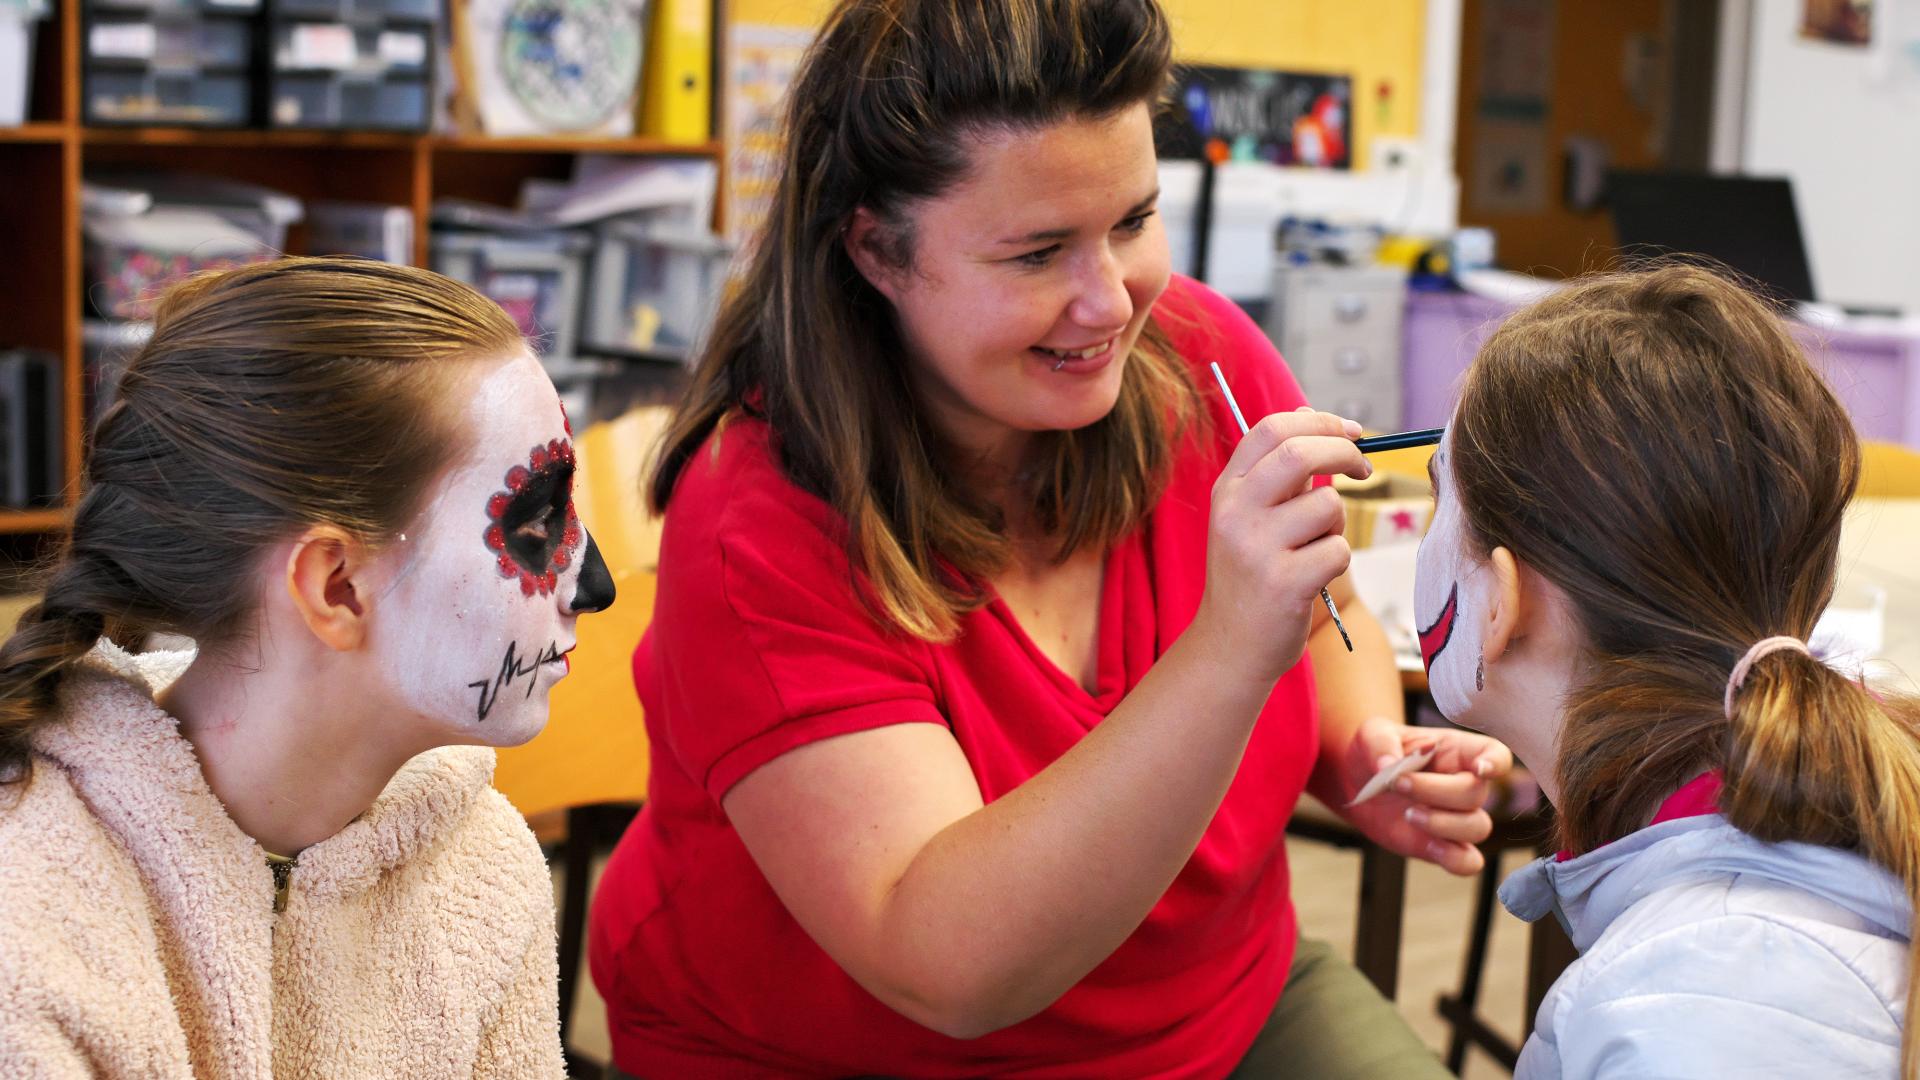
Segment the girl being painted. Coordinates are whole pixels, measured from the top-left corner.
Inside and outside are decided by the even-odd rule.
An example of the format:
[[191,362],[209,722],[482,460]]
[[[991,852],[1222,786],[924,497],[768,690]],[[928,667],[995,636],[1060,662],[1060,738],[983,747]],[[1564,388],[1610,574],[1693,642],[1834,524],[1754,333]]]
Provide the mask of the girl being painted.
[[[555,942],[548,870],[523,820],[491,786],[493,747],[523,743],[545,725],[548,691],[565,673],[576,618],[613,601],[611,578],[572,509],[572,435],[553,387],[503,311],[467,287],[422,270],[354,260],[293,259],[195,278],[164,298],[151,341],[126,369],[116,400],[93,430],[84,497],[44,592],[0,653],[0,1075],[206,1078],[264,1076],[559,1077]],[[198,652],[129,654],[115,645],[159,629],[193,637]]]
[[1855,489],[1860,453],[1847,415],[1772,312],[1753,296],[1703,270],[1678,266],[1589,280],[1516,315],[1489,341],[1472,368],[1453,422],[1433,461],[1438,511],[1420,553],[1416,603],[1435,698],[1449,718],[1501,738],[1535,771],[1557,811],[1565,852],[1517,873],[1501,891],[1507,906],[1528,921],[1555,914],[1583,953],[1543,1001],[1518,1077],[1914,1076],[1916,1049],[1911,1023],[1913,893],[1920,884],[1920,713],[1909,700],[1879,698],[1809,655],[1805,642],[1834,587],[1842,514]]

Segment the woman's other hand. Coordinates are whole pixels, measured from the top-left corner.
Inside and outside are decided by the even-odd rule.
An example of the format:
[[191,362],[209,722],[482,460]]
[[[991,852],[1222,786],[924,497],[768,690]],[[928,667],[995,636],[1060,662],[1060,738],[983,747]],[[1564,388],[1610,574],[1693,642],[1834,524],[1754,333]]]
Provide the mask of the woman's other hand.
[[1210,637],[1209,653],[1241,665],[1266,683],[1274,682],[1302,657],[1319,591],[1347,568],[1351,552],[1343,536],[1344,510],[1332,486],[1312,487],[1314,477],[1341,474],[1363,480],[1372,470],[1353,442],[1362,429],[1356,422],[1304,408],[1296,412],[1268,415],[1250,428],[1227,463],[1212,491],[1205,592],[1192,628]]
[[1398,779],[1389,790],[1357,806],[1339,807],[1339,812],[1377,844],[1396,853],[1432,862],[1457,875],[1471,875],[1483,869],[1484,858],[1476,845],[1491,834],[1492,820],[1485,808],[1491,780],[1512,770],[1512,752],[1502,743],[1485,735],[1449,728],[1412,727],[1380,718],[1363,722],[1340,762],[1342,787],[1348,799],[1379,771],[1405,755],[1433,747],[1435,753],[1424,769]]

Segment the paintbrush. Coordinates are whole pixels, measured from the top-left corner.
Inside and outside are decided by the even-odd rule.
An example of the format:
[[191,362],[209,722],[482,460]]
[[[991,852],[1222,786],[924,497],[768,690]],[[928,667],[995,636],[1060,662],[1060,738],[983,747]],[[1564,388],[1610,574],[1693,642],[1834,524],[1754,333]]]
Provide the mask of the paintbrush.
[[[1231,391],[1217,362],[1211,364],[1212,372],[1218,383],[1243,436],[1249,431],[1248,425]],[[1353,652],[1353,644],[1329,592],[1323,587],[1320,591],[1320,595],[1348,651]]]

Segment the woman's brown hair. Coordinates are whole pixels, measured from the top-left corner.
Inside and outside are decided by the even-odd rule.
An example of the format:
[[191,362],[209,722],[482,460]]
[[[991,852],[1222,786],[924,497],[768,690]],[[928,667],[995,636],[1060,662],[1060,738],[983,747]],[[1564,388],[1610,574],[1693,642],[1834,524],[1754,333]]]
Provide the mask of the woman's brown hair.
[[[1899,876],[1911,897],[1920,897],[1920,711],[1910,699],[1877,698],[1856,681],[1798,651],[1769,652],[1753,665],[1727,714],[1723,700],[1732,669],[1753,643],[1778,634],[1806,640],[1834,590],[1842,517],[1857,485],[1861,452],[1849,416],[1770,306],[1734,283],[1696,266],[1672,265],[1587,279],[1515,315],[1488,341],[1470,371],[1450,430],[1451,470],[1475,542],[1506,547],[1568,595],[1589,652],[1563,707],[1556,808],[1563,845],[1584,852],[1645,826],[1666,794],[1711,768],[1724,773],[1719,807],[1733,825],[1766,842],[1797,841],[1857,850]],[[1914,1075],[1919,971],[1911,960],[1902,1075]]]
[[52,719],[61,676],[103,636],[167,630],[216,644],[245,629],[255,596],[243,584],[265,550],[311,524],[332,524],[371,544],[385,543],[419,507],[430,481],[465,443],[440,403],[455,359],[505,356],[525,346],[513,322],[496,305],[467,286],[427,271],[362,260],[291,258],[192,278],[168,291],[158,307],[151,340],[133,357],[91,434],[82,496],[39,603],[27,609],[0,650],[0,780],[22,777],[33,728]]
[[[960,614],[984,602],[977,581],[1006,566],[1011,551],[997,510],[973,498],[954,481],[905,376],[905,352],[887,300],[860,275],[843,247],[843,230],[857,207],[874,212],[894,239],[891,262],[910,267],[914,253],[906,212],[917,202],[938,196],[966,176],[970,139],[992,129],[1034,130],[1065,119],[1106,117],[1159,98],[1170,79],[1171,43],[1166,19],[1154,0],[995,0],[962,4],[907,0],[844,0],[830,15],[788,92],[782,165],[773,203],[739,287],[724,300],[690,387],[664,439],[664,451],[648,483],[650,504],[663,511],[689,459],[736,410],[764,418],[775,435],[783,469],[794,484],[830,502],[849,524],[848,551],[882,617],[905,632],[934,641],[952,636]],[[1057,557],[1117,539],[1141,520],[1161,492],[1176,435],[1196,413],[1197,391],[1151,318],[1127,363],[1118,403],[1107,417],[1081,430],[1043,434],[1026,494],[1037,522],[1060,540]]]

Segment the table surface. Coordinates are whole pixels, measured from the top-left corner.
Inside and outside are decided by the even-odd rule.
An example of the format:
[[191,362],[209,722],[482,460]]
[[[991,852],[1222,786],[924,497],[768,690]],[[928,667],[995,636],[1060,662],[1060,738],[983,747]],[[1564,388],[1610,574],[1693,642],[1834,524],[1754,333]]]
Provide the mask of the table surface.
[[1884,638],[1878,661],[1869,668],[1869,678],[1890,689],[1914,691],[1920,680],[1920,499],[1860,499],[1850,507],[1843,525],[1837,597],[1843,599],[1867,586],[1886,591]]

